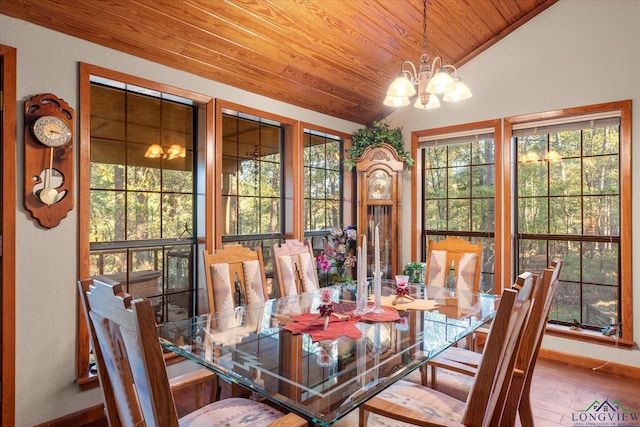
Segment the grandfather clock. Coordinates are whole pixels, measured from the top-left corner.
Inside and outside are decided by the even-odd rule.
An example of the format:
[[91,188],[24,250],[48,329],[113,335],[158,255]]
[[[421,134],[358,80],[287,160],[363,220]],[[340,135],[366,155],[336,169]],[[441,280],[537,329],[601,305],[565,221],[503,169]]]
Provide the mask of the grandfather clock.
[[357,176],[358,235],[367,234],[368,275],[370,276],[374,262],[374,235],[375,225],[379,226],[380,252],[380,265],[383,272],[383,278],[390,279],[401,272],[401,240],[402,174],[405,164],[392,146],[383,143],[380,147],[369,146],[359,158],[355,160]]

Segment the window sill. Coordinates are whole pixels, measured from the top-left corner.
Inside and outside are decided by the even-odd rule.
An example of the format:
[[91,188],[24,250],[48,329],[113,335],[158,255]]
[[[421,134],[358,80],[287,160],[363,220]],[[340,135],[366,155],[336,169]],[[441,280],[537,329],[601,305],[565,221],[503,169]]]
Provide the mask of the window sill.
[[97,375],[89,375],[91,376],[80,378],[78,378],[76,382],[81,391],[85,391],[93,389],[100,386]]
[[[90,375],[83,378],[77,378],[77,384],[81,391],[85,391],[93,389],[100,386],[99,381],[98,375]],[[182,356],[172,352],[165,352],[163,353],[166,366],[185,360]]]
[[548,324],[545,331],[546,335],[554,336],[592,343],[602,345],[624,349],[630,349],[636,346],[635,342],[631,340],[621,339],[616,339],[612,337],[605,336],[598,332],[586,330],[580,331],[576,331],[569,329],[569,327]]

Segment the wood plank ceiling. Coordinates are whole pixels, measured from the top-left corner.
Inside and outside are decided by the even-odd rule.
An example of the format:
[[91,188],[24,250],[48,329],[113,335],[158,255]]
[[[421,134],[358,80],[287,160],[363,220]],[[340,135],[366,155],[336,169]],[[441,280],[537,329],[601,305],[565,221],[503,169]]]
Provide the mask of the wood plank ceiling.
[[[363,124],[385,117],[392,110],[382,104],[387,86],[399,71],[404,59],[418,64],[422,48],[422,0],[225,0],[0,0],[0,13],[25,20],[48,28],[245,90],[343,119]],[[446,63],[460,66],[556,2],[558,0],[427,0],[427,51],[432,59],[438,53]]]

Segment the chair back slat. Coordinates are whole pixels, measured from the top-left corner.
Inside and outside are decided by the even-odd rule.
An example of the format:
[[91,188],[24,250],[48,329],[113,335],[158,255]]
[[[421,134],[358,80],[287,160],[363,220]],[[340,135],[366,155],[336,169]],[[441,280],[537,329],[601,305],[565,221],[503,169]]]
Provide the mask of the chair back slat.
[[528,369],[537,352],[539,342],[542,340],[544,329],[546,325],[552,303],[557,287],[557,281],[562,265],[562,261],[553,264],[553,268],[546,268],[543,272],[542,276],[539,280],[533,297],[535,301],[531,314],[523,333],[523,339],[519,349],[516,361],[516,368],[522,370]]
[[177,414],[156,329],[154,312],[149,300],[143,299],[132,300],[130,296],[123,293],[120,284],[94,279],[87,292],[88,312],[94,326],[96,340],[102,353],[105,367],[113,387],[120,420],[123,426],[159,425],[172,427],[178,425]]

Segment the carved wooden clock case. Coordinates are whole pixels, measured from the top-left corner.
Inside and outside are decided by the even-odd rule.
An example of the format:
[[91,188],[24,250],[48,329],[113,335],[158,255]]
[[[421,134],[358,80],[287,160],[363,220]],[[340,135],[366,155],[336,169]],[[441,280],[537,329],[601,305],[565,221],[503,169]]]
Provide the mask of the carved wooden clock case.
[[25,207],[43,228],[51,228],[56,227],[74,206],[73,183],[74,150],[73,145],[74,111],[65,101],[52,94],[39,94],[25,102],[24,121],[24,203]]
[[378,147],[371,146],[366,148],[361,157],[355,160],[357,177],[358,234],[367,234],[368,248],[368,258],[369,273],[374,262],[373,257],[374,234],[375,226],[378,225],[380,238],[380,263],[384,278],[390,279],[400,273],[401,267],[400,262],[402,206],[402,179],[404,167],[404,163],[393,147],[387,144],[383,144]]

